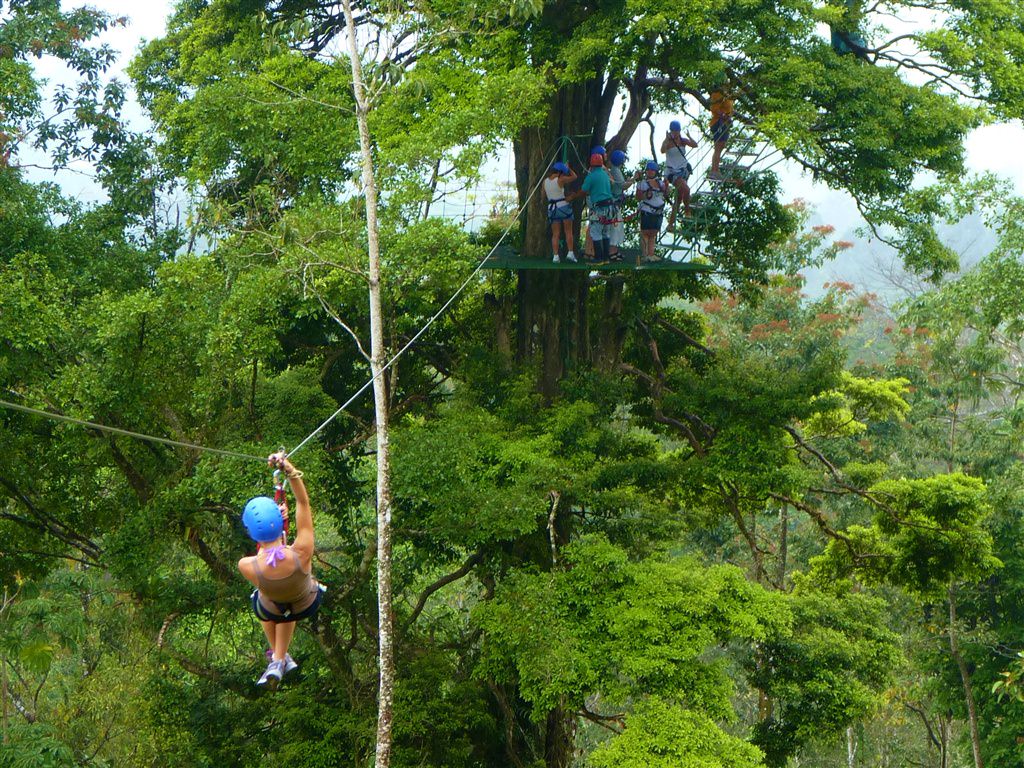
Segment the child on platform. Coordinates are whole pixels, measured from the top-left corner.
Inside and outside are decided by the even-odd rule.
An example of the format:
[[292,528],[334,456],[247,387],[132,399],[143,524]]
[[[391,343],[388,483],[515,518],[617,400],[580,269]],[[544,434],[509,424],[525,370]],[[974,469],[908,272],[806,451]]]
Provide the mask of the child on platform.
[[641,251],[637,261],[656,261],[655,247],[661,228],[666,199],[669,189],[667,182],[659,177],[660,168],[657,162],[652,160],[647,162],[645,169],[645,178],[637,184],[636,195],[639,205],[641,237]]

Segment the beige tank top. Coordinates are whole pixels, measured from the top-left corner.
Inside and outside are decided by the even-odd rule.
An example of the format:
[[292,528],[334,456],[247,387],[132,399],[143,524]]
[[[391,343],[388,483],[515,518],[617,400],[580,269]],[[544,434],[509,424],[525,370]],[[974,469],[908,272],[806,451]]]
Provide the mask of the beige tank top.
[[298,613],[311,606],[317,596],[318,584],[309,572],[303,572],[298,554],[288,546],[287,551],[291,554],[294,561],[294,570],[287,576],[276,578],[270,576],[276,568],[261,569],[262,553],[257,556],[255,563],[257,584],[261,601],[267,609],[276,612],[283,606],[290,606],[290,613]]

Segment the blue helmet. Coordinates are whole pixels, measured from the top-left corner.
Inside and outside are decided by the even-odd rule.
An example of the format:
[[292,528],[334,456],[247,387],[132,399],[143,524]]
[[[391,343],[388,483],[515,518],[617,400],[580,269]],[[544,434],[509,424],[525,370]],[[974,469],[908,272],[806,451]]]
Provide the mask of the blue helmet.
[[246,504],[242,516],[242,520],[250,537],[257,542],[270,542],[275,541],[280,537],[283,530],[283,521],[281,513],[276,503],[271,497],[260,496],[252,499]]
[[598,154],[603,156],[607,154],[605,147],[601,145],[596,145],[591,149],[590,153],[591,155]]
[[670,122],[670,131],[676,132],[681,130],[681,124],[679,120],[674,120]]
[[612,165],[617,166],[621,166],[625,163],[626,159],[626,153],[621,150],[615,150],[611,153],[610,158]]
[[556,171],[562,174],[569,174],[569,168],[566,163],[562,162],[555,162],[551,167],[553,171]]
[[646,162],[645,169],[647,171],[660,171],[660,166],[658,162],[653,160],[651,160]]

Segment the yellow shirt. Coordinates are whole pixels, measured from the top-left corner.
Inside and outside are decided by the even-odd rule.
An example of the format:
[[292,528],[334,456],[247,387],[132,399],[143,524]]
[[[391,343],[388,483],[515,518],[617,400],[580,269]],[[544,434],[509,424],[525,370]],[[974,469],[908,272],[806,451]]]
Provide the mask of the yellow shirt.
[[714,91],[710,97],[710,108],[712,115],[712,122],[715,122],[722,118],[727,118],[732,116],[734,109],[734,100],[727,97],[725,93],[721,91]]

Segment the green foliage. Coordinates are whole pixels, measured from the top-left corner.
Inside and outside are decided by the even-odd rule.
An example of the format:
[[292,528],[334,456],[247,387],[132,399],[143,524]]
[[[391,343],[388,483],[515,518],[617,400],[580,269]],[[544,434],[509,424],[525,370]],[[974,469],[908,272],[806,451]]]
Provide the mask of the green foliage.
[[991,511],[987,502],[985,484],[979,479],[956,473],[917,480],[889,480],[878,483],[869,490],[879,505],[872,527],[853,526],[849,530],[849,539],[831,542],[820,567],[854,571],[876,582],[889,583],[926,597],[941,595],[953,584],[980,580],[1002,564],[992,553],[993,541],[983,524]]
[[[735,291],[727,295],[709,278],[644,274],[586,297],[589,328],[571,327],[544,309],[529,318],[509,275],[474,282],[387,375],[394,422],[397,624],[396,766],[523,766],[577,751],[590,766],[753,766],[818,761],[842,731],[883,733],[896,719],[910,759],[925,761],[925,732],[901,708],[958,733],[967,709],[949,643],[955,633],[976,692],[986,759],[997,766],[1020,763],[1016,669],[989,651],[1017,647],[1024,622],[1020,477],[1021,204],[990,178],[951,187],[962,170],[964,134],[989,115],[1019,116],[1019,2],[957,9],[913,40],[951,70],[923,87],[890,58],[873,10],[836,5],[613,2],[582,8],[556,0],[502,4],[437,0],[408,13],[362,5],[380,46],[363,60],[373,96],[371,128],[383,195],[385,337],[392,352],[404,346],[472,271],[483,249],[454,223],[421,215],[438,179],[473,184],[493,151],[516,141],[520,188],[552,135],[605,129],[602,114],[630,87],[639,107],[677,114],[714,84],[734,87],[739,115],[820,180],[849,191],[914,272],[936,278],[956,263],[934,228],[982,202],[1001,241],[978,268],[910,303],[894,337],[850,371],[858,324],[879,307],[840,282],[812,300],[791,272],[841,251],[828,226],[809,228],[806,206],[780,206],[774,174],[756,174],[729,196],[709,235],[710,259]],[[343,26],[332,8],[300,1],[182,1],[164,38],[146,44],[130,71],[160,138],[131,136],[119,126],[123,87],[103,80],[111,52],[93,41],[118,20],[46,0],[10,6],[0,28],[0,386],[17,401],[185,441],[258,453],[297,443],[367,380],[365,247],[348,63],[335,53]],[[373,755],[375,659],[373,416],[368,398],[354,403],[299,455],[317,510],[317,574],[331,588],[317,624],[299,630],[293,648],[302,668],[276,696],[252,700],[264,645],[233,563],[251,547],[237,523],[239,505],[270,488],[265,466],[144,444],[4,411],[0,465],[0,648],[13,708],[0,765],[363,765]],[[8,168],[31,136],[61,165],[76,156],[96,157],[109,202],[84,207]],[[536,361],[494,341],[521,319],[525,336],[602,335],[600,355],[580,349],[558,392],[538,393]],[[46,105],[28,63],[44,53],[67,62],[81,81]],[[859,30],[881,54],[874,64],[834,54],[818,25]],[[160,220],[162,198],[181,179],[193,216],[184,226]],[[534,285],[544,306],[568,300],[571,282]],[[979,99],[959,99],[948,87],[966,82]],[[610,739],[592,720],[626,728]],[[934,187],[914,184],[922,170],[935,175]]]
[[848,724],[870,716],[880,702],[879,696],[891,681],[902,660],[899,636],[886,625],[887,603],[880,598],[860,593],[850,593],[848,584],[839,582],[822,589],[801,580],[788,602],[793,616],[792,630],[773,636],[760,646],[751,666],[751,680],[774,701],[774,714],[756,725],[754,741],[765,753],[767,766],[784,766],[801,747],[814,739],[840,734]]
[[564,550],[566,570],[512,573],[495,599],[478,607],[475,620],[485,632],[479,673],[503,682],[515,682],[537,719],[562,702],[581,708],[586,698],[597,693],[611,705],[623,705],[636,691],[682,700],[718,719],[731,718],[731,685],[721,662],[708,662],[705,654],[716,645],[734,641],[753,641],[765,638],[771,629],[782,630],[789,618],[782,602],[745,581],[739,572],[726,566],[704,570],[687,561],[629,563],[625,552],[600,539],[583,539]]
[[626,717],[626,730],[597,749],[588,759],[587,764],[596,768],[756,768],[762,765],[762,756],[759,750],[741,739],[722,733],[706,715],[679,707],[657,698],[653,698],[638,705],[635,711]]

